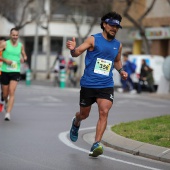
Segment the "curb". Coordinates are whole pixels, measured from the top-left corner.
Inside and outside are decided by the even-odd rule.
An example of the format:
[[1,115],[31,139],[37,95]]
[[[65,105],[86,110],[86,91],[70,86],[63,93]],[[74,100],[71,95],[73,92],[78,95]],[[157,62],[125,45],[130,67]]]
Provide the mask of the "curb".
[[126,152],[131,154],[140,156],[152,159],[157,160],[164,162],[170,163],[170,149],[168,148],[157,146],[133,140],[123,137],[109,130],[106,130],[101,141],[101,143],[102,143],[107,146],[113,148],[117,150]]

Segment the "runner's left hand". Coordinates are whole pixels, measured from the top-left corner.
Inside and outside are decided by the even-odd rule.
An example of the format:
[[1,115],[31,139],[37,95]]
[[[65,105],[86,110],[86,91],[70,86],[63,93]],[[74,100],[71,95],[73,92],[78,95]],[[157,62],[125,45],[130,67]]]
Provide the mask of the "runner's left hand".
[[125,80],[128,78],[128,73],[124,71],[121,71],[120,76],[121,74],[122,79]]

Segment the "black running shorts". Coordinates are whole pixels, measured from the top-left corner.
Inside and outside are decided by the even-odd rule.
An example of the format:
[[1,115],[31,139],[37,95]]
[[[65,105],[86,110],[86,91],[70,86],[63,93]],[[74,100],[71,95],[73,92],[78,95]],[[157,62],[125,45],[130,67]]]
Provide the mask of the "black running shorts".
[[99,98],[106,99],[112,102],[113,104],[114,92],[114,88],[110,87],[112,88],[108,87],[110,88],[89,88],[81,87],[80,94],[80,100],[79,105],[82,107],[86,107],[91,105],[96,102],[96,99]]
[[2,72],[1,79],[1,84],[4,85],[9,85],[10,81],[13,80],[19,82],[20,80],[20,73],[18,72]]

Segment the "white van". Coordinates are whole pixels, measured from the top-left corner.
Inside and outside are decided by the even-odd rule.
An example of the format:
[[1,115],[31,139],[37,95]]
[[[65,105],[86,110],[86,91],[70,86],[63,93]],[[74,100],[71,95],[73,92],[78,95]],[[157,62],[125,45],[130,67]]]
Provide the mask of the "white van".
[[[155,86],[157,86],[159,83],[161,76],[163,76],[163,68],[162,68],[164,60],[165,60],[163,56],[153,55],[129,55],[128,58],[130,61],[135,63],[137,67],[136,66],[136,70],[135,72],[132,76],[132,79],[135,84],[137,84],[139,79],[140,72],[142,61],[142,59],[146,59],[145,60],[148,66],[150,66],[153,70],[153,74]],[[120,80],[120,76],[118,72],[114,69],[114,78],[115,86],[121,86]]]

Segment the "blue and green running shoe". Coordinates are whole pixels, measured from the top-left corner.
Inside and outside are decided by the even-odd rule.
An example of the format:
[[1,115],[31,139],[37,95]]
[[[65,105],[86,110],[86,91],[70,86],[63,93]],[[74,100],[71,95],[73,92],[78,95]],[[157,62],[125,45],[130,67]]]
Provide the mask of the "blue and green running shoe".
[[101,143],[97,142],[93,144],[89,153],[89,156],[96,157],[102,154],[103,154],[103,147],[99,144]]
[[72,125],[70,131],[70,137],[71,141],[76,142],[78,138],[78,133],[80,125],[79,127],[78,127],[74,125],[74,123],[76,118],[74,117],[72,121]]

